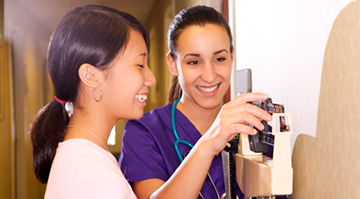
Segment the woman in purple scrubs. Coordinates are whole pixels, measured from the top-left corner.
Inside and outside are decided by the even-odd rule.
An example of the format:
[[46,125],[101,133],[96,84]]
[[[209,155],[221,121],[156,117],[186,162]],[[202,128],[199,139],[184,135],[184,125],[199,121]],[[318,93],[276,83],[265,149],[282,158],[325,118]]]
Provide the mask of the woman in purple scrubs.
[[[239,133],[254,134],[254,129],[249,127],[249,123],[259,129],[263,129],[261,120],[271,121],[271,116],[261,109],[246,102],[268,99],[268,95],[260,93],[249,93],[239,96],[223,106],[222,100],[229,87],[234,51],[230,29],[228,24],[221,14],[212,8],[204,6],[194,6],[182,11],[175,16],[168,30],[168,42],[169,52],[166,57],[169,68],[173,76],[169,96],[169,103],[146,114],[141,119],[128,121],[126,125],[123,140],[123,145],[120,156],[119,164],[126,178],[131,184],[138,198],[195,198],[203,198],[208,199],[221,197],[225,191],[221,156],[220,152],[224,149],[226,143]],[[174,147],[176,140],[172,123],[172,117],[174,120],[178,136],[191,144],[179,144],[180,159]],[[174,108],[175,114],[170,113],[176,99],[180,99]],[[217,126],[209,130],[216,118],[219,122]],[[238,198],[244,198],[243,193],[238,189]],[[184,161],[179,160],[186,156]]]

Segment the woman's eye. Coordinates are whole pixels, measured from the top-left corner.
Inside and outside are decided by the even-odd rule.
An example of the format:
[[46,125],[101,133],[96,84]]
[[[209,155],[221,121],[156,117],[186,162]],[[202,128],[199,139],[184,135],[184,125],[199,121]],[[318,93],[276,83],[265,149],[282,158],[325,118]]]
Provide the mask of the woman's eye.
[[144,68],[144,66],[142,65],[138,65],[139,67]]
[[220,58],[216,58],[215,61],[217,62],[221,62],[226,60],[226,58],[222,57]]
[[186,64],[192,65],[195,65],[201,63],[199,61],[195,60],[193,61],[191,61]]

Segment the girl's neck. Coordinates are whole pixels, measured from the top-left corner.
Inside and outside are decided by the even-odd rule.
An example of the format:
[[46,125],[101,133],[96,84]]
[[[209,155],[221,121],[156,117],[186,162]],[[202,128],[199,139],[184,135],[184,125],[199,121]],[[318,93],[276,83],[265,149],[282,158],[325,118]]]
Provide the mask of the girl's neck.
[[[107,121],[102,118],[97,118],[93,116],[94,114],[86,114],[84,111],[74,110],[68,125],[73,127],[67,129],[64,140],[79,138],[86,139],[90,141],[107,150],[107,141],[113,126],[108,122],[105,123],[101,121]],[[95,114],[98,117],[100,114]]]
[[201,107],[194,103],[188,101],[182,102],[182,100],[180,100],[176,108],[182,112],[196,128],[200,133],[202,135],[210,128],[213,122],[216,118],[218,114],[221,109],[222,105],[221,103],[215,107],[211,109],[206,109]]

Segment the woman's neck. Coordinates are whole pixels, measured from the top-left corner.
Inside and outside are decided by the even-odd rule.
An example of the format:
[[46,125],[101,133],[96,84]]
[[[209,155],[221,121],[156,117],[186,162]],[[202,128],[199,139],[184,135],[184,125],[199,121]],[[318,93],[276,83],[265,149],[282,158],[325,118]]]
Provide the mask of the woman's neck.
[[196,128],[200,133],[202,135],[210,128],[213,122],[216,118],[220,110],[221,110],[222,104],[220,104],[217,106],[211,109],[207,109],[203,108],[196,104],[188,101],[183,102],[180,100],[176,108],[182,112]]

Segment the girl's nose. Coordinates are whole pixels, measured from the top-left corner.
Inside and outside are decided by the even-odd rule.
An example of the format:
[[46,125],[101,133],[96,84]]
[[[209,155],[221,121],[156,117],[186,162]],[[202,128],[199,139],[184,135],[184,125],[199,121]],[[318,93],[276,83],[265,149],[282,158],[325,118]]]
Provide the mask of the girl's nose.
[[151,87],[155,85],[156,81],[156,80],[151,70],[147,67],[147,69],[145,73],[145,84],[146,86]]

